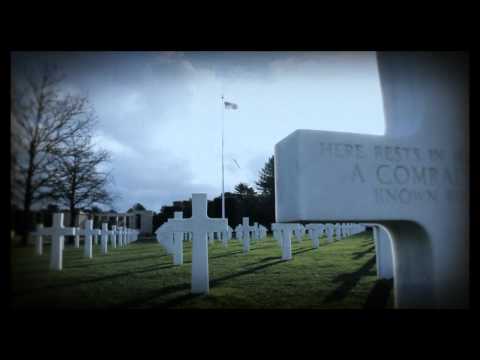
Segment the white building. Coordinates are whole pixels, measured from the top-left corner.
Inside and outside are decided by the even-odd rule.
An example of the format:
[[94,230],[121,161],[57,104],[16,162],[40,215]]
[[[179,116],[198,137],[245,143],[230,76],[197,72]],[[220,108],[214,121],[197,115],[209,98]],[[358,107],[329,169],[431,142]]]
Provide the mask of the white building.
[[126,226],[131,229],[138,229],[140,232],[140,234],[149,235],[153,234],[153,211],[145,210],[140,211],[134,210],[132,212],[124,213],[109,213],[93,214],[93,219],[95,225],[105,222],[111,225]]

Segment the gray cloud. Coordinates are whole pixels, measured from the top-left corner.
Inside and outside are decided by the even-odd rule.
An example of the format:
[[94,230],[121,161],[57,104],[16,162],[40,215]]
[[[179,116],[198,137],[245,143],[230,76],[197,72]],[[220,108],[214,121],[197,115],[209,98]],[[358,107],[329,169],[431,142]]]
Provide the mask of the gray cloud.
[[[98,115],[99,125],[96,134],[97,145],[111,151],[113,160],[110,165],[115,181],[111,188],[123,198],[114,205],[122,212],[137,201],[156,211],[175,200],[188,199],[193,192],[206,192],[210,198],[219,195],[221,190],[221,107],[220,96],[223,91],[229,101],[238,102],[239,110],[225,112],[225,191],[231,191],[236,183],[247,182],[253,186],[260,170],[272,154],[275,143],[298,128],[304,128],[371,133],[382,133],[383,115],[375,59],[373,53],[263,52],[105,52],[98,53],[74,52],[70,53],[13,53],[14,72],[21,73],[21,67],[48,61],[59,64],[67,76],[66,88],[71,91],[87,93]],[[240,170],[233,161],[232,157],[240,164]]]

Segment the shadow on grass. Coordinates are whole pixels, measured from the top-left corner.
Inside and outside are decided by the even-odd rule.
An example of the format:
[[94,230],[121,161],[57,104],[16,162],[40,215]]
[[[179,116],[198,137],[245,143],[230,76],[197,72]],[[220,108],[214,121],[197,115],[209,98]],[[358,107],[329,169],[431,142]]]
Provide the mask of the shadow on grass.
[[300,254],[306,252],[315,250],[315,248],[308,248],[308,249],[293,251],[292,250],[292,255],[295,255]]
[[372,267],[374,267],[376,263],[375,255],[363,265],[356,271],[352,273],[341,274],[336,277],[332,282],[341,282],[343,283],[328,295],[324,299],[323,303],[330,303],[339,301],[346,297],[348,294],[355,286],[362,277],[368,275],[371,271]]
[[352,254],[352,259],[357,260],[369,253],[371,253],[375,248],[376,247],[372,246],[363,251],[356,252]]
[[[153,291],[145,296],[118,305],[118,307],[135,307],[161,296],[185,290],[190,289],[191,283],[183,283],[177,285],[169,286]],[[211,280],[210,281],[210,287],[214,287],[228,280],[244,275],[249,274],[268,267],[284,262],[284,260],[278,260],[273,262],[257,266],[252,268]],[[183,294],[167,301],[151,306],[154,307],[171,307],[196,297],[203,296],[203,294],[193,294],[189,293],[187,294]]]
[[388,301],[393,288],[393,279],[382,279],[377,281],[372,289],[369,294],[363,308],[368,309],[383,309],[387,307]]
[[257,263],[260,263],[272,260],[278,260],[279,258],[279,256],[275,256],[273,257],[267,257],[262,259]]
[[281,259],[272,262],[254,267],[231,274],[218,278],[214,279],[210,281],[210,286],[212,287],[218,285],[227,280],[255,272],[274,265],[281,263],[286,262],[286,260],[281,260]]
[[71,283],[64,283],[31,289],[21,292],[13,293],[13,296],[20,296],[36,292],[55,289],[92,283],[119,278],[125,276],[149,272],[164,269],[175,267],[176,265],[170,264],[172,265],[165,265],[161,266],[155,265],[127,272],[119,273],[107,276],[94,278],[87,280],[82,280]]
[[208,259],[213,259],[225,257],[237,254],[244,252],[240,250],[239,251],[235,251],[228,253],[215,256],[208,257],[210,258]]
[[[155,259],[163,257],[170,256],[167,254],[163,254],[165,255],[152,255],[140,257],[124,259],[125,260],[111,261],[107,262],[89,263],[84,264],[80,265],[76,265],[70,266],[66,265],[65,268],[66,269],[78,268],[82,268],[94,266],[114,264],[121,263],[136,261],[144,260],[147,259],[151,259],[155,258]],[[84,259],[82,260],[86,260],[88,259]]]
[[[156,298],[161,296],[166,295],[173,293],[190,289],[190,283],[183,283],[164,287],[160,289],[150,292],[144,296],[116,305],[115,308],[126,308],[139,306]],[[164,307],[165,302],[157,305],[153,305],[156,307]],[[169,300],[165,303],[178,299],[177,298]],[[183,294],[180,298],[185,296]],[[184,299],[184,301],[188,299]]]
[[174,298],[166,301],[158,305],[152,305],[153,308],[156,307],[168,308],[173,307],[186,301],[204,296],[203,294],[195,294],[189,293]]

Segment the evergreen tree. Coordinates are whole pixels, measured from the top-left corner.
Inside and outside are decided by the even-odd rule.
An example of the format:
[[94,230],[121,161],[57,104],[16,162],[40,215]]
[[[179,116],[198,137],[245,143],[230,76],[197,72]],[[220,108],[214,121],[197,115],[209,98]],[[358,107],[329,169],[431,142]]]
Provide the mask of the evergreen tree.
[[255,190],[251,187],[244,183],[240,183],[234,187],[235,193],[243,197],[251,197],[256,196],[256,194]]
[[260,171],[259,180],[255,183],[262,196],[272,197],[274,200],[275,192],[274,167],[274,156],[271,156],[264,166],[264,168]]
[[129,213],[135,211],[145,211],[146,209],[142,204],[138,203],[136,203],[133,207],[128,210],[127,213]]
[[258,222],[262,224],[267,226],[275,221],[275,189],[274,166],[274,156],[271,156],[266,163],[264,167],[260,172],[259,176],[259,180],[255,183],[257,187],[260,191],[260,195],[257,206],[258,210],[255,213]]

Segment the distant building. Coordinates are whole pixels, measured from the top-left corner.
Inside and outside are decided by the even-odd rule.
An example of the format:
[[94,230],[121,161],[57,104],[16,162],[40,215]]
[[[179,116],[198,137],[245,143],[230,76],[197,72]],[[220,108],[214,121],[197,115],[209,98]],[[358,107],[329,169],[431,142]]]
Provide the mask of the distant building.
[[[88,218],[88,214],[82,211],[78,211],[74,226],[84,228],[85,222]],[[62,211],[64,215],[64,226],[70,226],[70,221],[71,215],[70,211]]]
[[109,226],[115,225],[118,226],[126,226],[132,229],[138,229],[140,232],[140,234],[149,235],[153,234],[153,211],[147,210],[133,210],[133,211],[126,213],[104,212],[92,215],[94,222],[95,228],[100,228],[101,224],[105,222],[109,224]]

